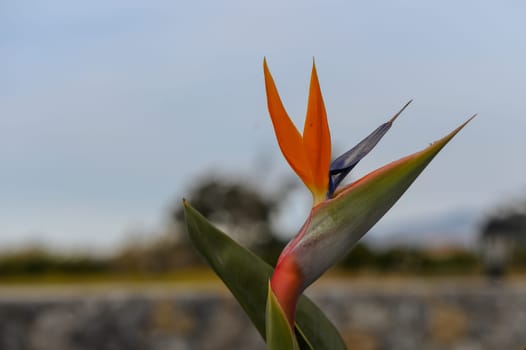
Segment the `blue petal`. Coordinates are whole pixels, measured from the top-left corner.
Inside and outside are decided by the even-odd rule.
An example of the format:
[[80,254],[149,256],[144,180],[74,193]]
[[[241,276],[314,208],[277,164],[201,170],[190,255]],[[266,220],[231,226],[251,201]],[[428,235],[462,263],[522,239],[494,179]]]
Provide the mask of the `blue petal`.
[[381,125],[354,147],[340,156],[331,163],[329,174],[329,189],[327,195],[328,199],[332,197],[336,189],[342,181],[359,162],[364,157],[373,149],[390,128],[392,124],[396,119],[413,100],[410,100],[387,122]]

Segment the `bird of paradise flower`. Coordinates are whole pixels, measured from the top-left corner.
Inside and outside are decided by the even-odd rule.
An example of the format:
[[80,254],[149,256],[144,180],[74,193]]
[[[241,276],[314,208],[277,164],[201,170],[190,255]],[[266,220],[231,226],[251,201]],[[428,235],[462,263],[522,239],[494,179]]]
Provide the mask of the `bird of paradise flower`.
[[265,59],[263,65],[268,109],[280,149],[288,163],[312,193],[313,205],[308,217],[296,236],[289,242],[282,252],[274,269],[250,252],[240,246],[214,227],[184,200],[188,231],[195,246],[238,300],[268,344],[268,349],[345,349],[345,345],[336,329],[320,310],[301,293],[347,253],[360,238],[389,210],[436,155],[474,116],[469,119],[450,133],[421,151],[386,165],[345,186],[341,182],[363,157],[371,151],[390,128],[394,121],[411,102],[406,103],[401,110],[352,148],[331,162],[331,141],[326,112],[314,63],[312,69],[306,117],[302,136],[298,131],[285,110]]

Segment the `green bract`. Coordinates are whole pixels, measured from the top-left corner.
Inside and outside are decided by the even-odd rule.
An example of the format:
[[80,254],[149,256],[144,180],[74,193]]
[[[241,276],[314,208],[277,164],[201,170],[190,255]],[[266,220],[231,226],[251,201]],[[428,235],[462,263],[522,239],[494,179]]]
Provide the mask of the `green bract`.
[[401,159],[385,166],[367,175],[336,193],[335,197],[320,204],[312,209],[311,214],[298,237],[289,243],[287,254],[294,257],[302,276],[302,290],[319,278],[321,274],[347,254],[355,243],[390,209],[437,154],[469,121],[468,120],[448,135],[432,144],[422,151]]

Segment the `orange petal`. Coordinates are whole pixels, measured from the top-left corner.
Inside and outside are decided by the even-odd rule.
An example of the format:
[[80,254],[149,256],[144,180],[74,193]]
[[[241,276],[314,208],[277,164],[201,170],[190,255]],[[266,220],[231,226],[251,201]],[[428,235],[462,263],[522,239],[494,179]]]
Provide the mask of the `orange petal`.
[[309,188],[312,182],[311,167],[304,150],[302,137],[289,117],[282,103],[272,77],[264,59],[264,74],[268,108],[272,121],[278,143],[282,152],[290,166]]
[[310,85],[308,105],[303,134],[303,143],[306,155],[312,170],[312,184],[308,185],[315,196],[315,201],[324,200],[328,189],[329,175],[329,170],[331,158],[331,141],[326,112],[317,75],[315,64],[313,63]]

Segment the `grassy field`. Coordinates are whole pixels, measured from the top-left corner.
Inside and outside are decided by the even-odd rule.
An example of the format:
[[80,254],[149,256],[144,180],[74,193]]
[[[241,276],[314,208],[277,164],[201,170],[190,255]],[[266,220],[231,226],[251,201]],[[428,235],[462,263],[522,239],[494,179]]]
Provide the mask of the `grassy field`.
[[[22,276],[0,277],[0,291],[15,288],[24,288],[33,289],[61,287],[76,288],[101,288],[106,289],[112,287],[126,289],[160,287],[184,289],[189,288],[212,290],[223,290],[224,288],[219,278],[209,268],[193,268],[174,272],[153,274],[98,273],[73,275],[69,274],[50,273],[36,276]],[[445,274],[421,275],[406,273],[383,273],[363,271],[355,272],[334,268],[315,283],[314,288],[322,288],[328,286],[348,284],[358,288],[364,287],[384,286],[399,287],[408,283],[424,285],[458,284],[486,286],[490,282],[482,273],[460,274]],[[503,278],[504,283],[519,284],[526,284],[526,272],[516,270],[509,273]]]

